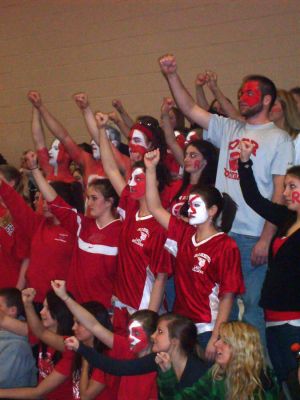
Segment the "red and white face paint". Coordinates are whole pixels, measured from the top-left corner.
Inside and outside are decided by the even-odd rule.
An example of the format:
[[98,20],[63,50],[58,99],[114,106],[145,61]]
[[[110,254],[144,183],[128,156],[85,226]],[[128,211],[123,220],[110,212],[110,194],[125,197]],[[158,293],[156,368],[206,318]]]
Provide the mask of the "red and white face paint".
[[100,148],[93,139],[90,143],[92,147],[93,157],[95,160],[99,160],[101,158],[100,153]]
[[130,195],[132,199],[137,200],[138,200],[144,196],[146,191],[146,177],[145,173],[143,169],[139,167],[133,170],[131,177],[129,181]]
[[207,221],[209,217],[207,209],[205,203],[200,195],[196,194],[191,194],[189,197],[189,202],[188,200],[189,205],[188,212],[189,224],[192,225],[198,225],[203,223]]
[[137,353],[139,353],[147,348],[149,341],[146,333],[143,328],[141,323],[135,320],[130,323],[130,324],[128,328],[129,330],[129,335],[128,339],[130,344],[130,348],[132,352]]
[[260,103],[262,98],[262,94],[259,86],[259,82],[257,81],[247,81],[249,82],[245,82],[240,91],[240,95],[239,102],[241,104],[245,104],[249,107],[253,107],[258,105]]
[[137,129],[133,129],[133,130],[130,134],[129,149],[131,154],[132,153],[138,153],[144,156],[145,154],[149,149],[149,144],[147,139],[144,133],[141,131]]
[[295,176],[287,174],[285,178],[285,189],[283,193],[284,198],[288,208],[291,210],[299,212],[300,208],[300,179]]
[[54,167],[57,166],[58,159],[59,153],[60,142],[57,138],[56,140],[54,140],[48,153],[49,153],[49,164]]

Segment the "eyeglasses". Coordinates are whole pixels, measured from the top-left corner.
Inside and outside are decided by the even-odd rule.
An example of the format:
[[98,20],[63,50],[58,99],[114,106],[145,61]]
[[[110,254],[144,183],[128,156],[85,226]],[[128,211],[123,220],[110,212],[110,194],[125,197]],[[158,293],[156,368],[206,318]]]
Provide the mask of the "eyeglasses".
[[202,155],[201,153],[191,152],[190,153],[186,153],[184,158],[189,158],[194,159],[200,157],[198,156],[202,156]]

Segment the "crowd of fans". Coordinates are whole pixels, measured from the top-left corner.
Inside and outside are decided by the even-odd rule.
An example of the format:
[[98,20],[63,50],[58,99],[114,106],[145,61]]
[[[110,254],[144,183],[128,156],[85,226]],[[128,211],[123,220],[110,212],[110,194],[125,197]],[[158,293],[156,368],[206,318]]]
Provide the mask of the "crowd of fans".
[[[20,169],[8,164],[2,155],[0,163],[0,399],[96,399],[101,400],[216,399],[229,400],[299,398],[296,357],[290,346],[300,341],[300,89],[277,89],[271,80],[261,75],[246,75],[237,91],[238,110],[222,91],[213,71],[197,74],[195,99],[185,88],[179,76],[175,57],[169,53],[158,60],[171,95],[162,100],[160,121],[149,115],[142,115],[133,120],[120,100],[113,100],[111,113],[93,112],[86,93],[75,93],[74,99],[84,119],[91,142],[77,144],[68,131],[47,108],[39,92],[30,90],[27,97],[32,106],[32,137],[35,148],[23,152]],[[54,137],[51,148],[47,150],[44,125]],[[209,105],[205,93],[208,88],[215,100]]]

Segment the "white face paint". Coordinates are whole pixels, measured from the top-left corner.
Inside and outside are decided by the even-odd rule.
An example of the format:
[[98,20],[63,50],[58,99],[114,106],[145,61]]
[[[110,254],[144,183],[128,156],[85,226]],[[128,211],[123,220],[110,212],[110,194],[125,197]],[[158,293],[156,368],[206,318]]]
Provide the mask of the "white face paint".
[[189,224],[192,225],[197,225],[206,222],[209,217],[207,209],[205,203],[201,197],[199,195],[195,194],[191,194],[189,197],[189,206],[188,210]]
[[93,139],[91,142],[91,144],[93,153],[93,157],[95,160],[99,160],[100,158],[100,148]]
[[147,335],[143,328],[142,324],[139,321],[133,320],[130,324],[128,328],[129,330],[129,337],[128,337],[130,345],[131,350],[135,353],[138,353],[143,350],[148,346],[148,340]]
[[57,138],[56,140],[54,140],[48,153],[49,153],[49,164],[54,167],[57,166],[57,162],[59,151],[59,146],[60,142]]
[[137,168],[133,170],[131,177],[128,183],[130,189],[131,197],[135,199],[139,199],[145,195],[146,186],[145,173],[143,169],[141,168]]
[[135,128],[131,136],[131,143],[137,145],[141,146],[147,149],[148,149],[148,145],[146,142],[145,136],[144,133],[136,129]]

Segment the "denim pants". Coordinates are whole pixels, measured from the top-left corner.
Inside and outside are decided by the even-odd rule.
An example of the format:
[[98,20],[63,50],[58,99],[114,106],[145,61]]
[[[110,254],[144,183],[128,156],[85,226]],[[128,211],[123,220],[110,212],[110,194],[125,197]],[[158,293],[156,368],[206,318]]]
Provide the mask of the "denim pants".
[[276,375],[280,383],[287,380],[288,375],[292,370],[297,368],[297,362],[295,354],[290,350],[291,344],[300,342],[300,327],[287,324],[282,325],[274,326],[266,328],[267,341],[267,345],[270,358]]
[[[260,238],[258,237],[248,236],[234,233],[230,233],[230,235],[236,242],[239,248],[241,255],[242,269],[246,292],[241,297],[243,301],[244,307],[243,321],[253,325],[258,329],[261,337],[262,344],[266,349],[265,324],[263,310],[258,304],[260,299],[262,286],[265,278],[267,268],[266,264],[256,267],[251,265],[251,253],[254,246]],[[231,319],[237,319],[237,313],[238,309],[235,303],[231,317]]]

